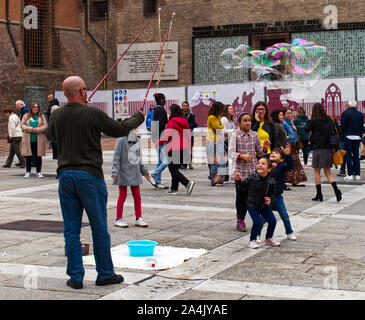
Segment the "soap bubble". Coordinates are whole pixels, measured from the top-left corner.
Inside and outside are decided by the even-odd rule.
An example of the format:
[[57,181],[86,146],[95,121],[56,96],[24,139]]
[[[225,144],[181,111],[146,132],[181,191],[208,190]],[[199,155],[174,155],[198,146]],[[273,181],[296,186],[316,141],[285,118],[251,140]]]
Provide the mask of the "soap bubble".
[[285,43],[277,43],[263,50],[252,50],[249,46],[242,44],[235,49],[231,48],[224,50],[221,55],[222,63],[223,67],[227,69],[250,69],[257,77],[256,81],[266,86],[278,88],[285,88],[284,95],[293,100],[299,100],[303,99],[309,94],[309,90],[317,81],[326,77],[332,72],[333,68],[334,55],[329,49],[325,47],[304,39],[296,38],[291,44]]

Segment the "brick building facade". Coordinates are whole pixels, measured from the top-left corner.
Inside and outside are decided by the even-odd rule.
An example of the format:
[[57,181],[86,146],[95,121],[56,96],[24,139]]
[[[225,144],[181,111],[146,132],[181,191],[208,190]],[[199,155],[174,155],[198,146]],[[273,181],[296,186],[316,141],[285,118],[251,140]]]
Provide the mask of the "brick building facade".
[[[323,11],[327,5],[334,5],[338,11],[338,23],[345,39],[352,39],[354,44],[365,39],[365,2],[361,0],[346,1],[342,0],[271,0],[244,1],[240,0],[187,0],[183,1],[167,0],[110,0],[106,1],[96,0],[0,0],[0,69],[1,73],[0,86],[0,110],[7,104],[13,105],[16,99],[31,100],[33,95],[41,101],[41,107],[46,107],[45,99],[48,93],[60,90],[63,79],[72,74],[77,74],[83,77],[90,89],[94,88],[107,70],[117,59],[117,44],[129,44],[148,21],[153,20],[138,41],[142,43],[159,42],[157,14],[146,14],[146,8],[162,8],[161,22],[163,33],[167,30],[172,11],[176,13],[170,41],[179,41],[179,80],[162,81],[159,87],[170,86],[189,85],[193,83],[214,82],[208,73],[204,74],[204,67],[209,61],[197,50],[201,48],[211,50],[208,46],[212,39],[229,41],[239,37],[246,39],[253,48],[260,49],[264,45],[284,40],[289,42],[294,35],[304,35],[315,38],[322,36],[321,32],[327,32],[330,44],[337,39],[335,31],[326,31],[322,23],[328,14]],[[53,46],[49,50],[54,56],[47,55],[48,66],[30,66],[25,55],[24,6],[31,4],[36,6],[44,2],[54,11],[50,24],[54,31],[51,43],[46,41],[49,34],[44,37],[44,47]],[[117,82],[117,72],[115,71],[108,77],[107,88],[146,88],[147,81]],[[8,12],[9,24],[18,52],[17,56],[8,31],[5,2],[9,3]],[[105,39],[105,18],[99,8],[107,8],[107,31],[106,35],[107,51],[106,56],[103,50]],[[4,136],[5,132],[3,115],[1,114],[0,136]],[[351,56],[351,48],[344,48],[343,57]],[[364,64],[363,53],[359,53],[358,61]],[[362,65],[358,74],[365,76]],[[203,72],[203,79],[198,79],[196,75]],[[218,69],[213,69],[213,73],[222,72]],[[215,59],[209,63],[218,63]]]

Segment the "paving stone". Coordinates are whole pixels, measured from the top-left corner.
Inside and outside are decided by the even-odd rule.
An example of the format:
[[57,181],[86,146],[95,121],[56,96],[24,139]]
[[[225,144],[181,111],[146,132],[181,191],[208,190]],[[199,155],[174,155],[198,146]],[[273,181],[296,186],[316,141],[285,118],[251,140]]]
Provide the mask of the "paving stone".
[[188,290],[183,293],[172,298],[172,300],[221,300],[219,301],[228,300],[240,300],[244,296],[240,294],[221,293],[205,291],[193,290]]

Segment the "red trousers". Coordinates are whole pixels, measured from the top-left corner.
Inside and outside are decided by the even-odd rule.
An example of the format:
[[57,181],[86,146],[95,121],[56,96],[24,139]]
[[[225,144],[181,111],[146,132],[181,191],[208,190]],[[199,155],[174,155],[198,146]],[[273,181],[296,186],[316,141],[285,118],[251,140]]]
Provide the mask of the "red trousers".
[[[117,203],[117,215],[116,220],[122,219],[123,215],[123,211],[124,203],[127,197],[127,186],[119,186],[119,195]],[[141,199],[140,190],[139,186],[130,186],[131,190],[134,200],[134,206],[136,219],[140,218],[142,213],[141,210]]]

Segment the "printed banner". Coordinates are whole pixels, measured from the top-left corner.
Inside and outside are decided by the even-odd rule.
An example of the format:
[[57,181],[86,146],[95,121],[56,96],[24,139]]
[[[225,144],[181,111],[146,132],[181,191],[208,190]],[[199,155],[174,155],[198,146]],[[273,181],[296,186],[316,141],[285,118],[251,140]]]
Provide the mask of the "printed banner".
[[357,92],[358,106],[358,110],[362,112],[363,113],[365,113],[365,78],[358,78],[357,81]]
[[[88,105],[99,109],[103,111],[108,114],[109,117],[113,118],[113,91],[109,90],[100,90],[96,92],[92,98],[92,101]],[[67,99],[64,95],[63,91],[56,91],[55,94],[55,98],[59,100],[60,104],[60,106],[65,106],[63,105],[67,104]],[[92,91],[87,91],[87,96],[89,97],[91,95]]]
[[193,86],[188,86],[188,100],[191,107],[191,111],[195,115],[197,123],[199,127],[207,127],[207,118],[208,112],[214,101],[219,101],[225,104],[229,104],[233,106],[235,112],[234,119],[238,119],[239,114],[243,112],[247,112],[251,113],[253,107],[256,102],[265,100],[264,87],[256,85],[252,82],[246,82],[248,83],[234,84],[211,85]]
[[269,111],[271,112],[276,109],[290,108],[293,112],[292,117],[296,117],[296,110],[301,106],[305,111],[307,116],[310,117],[314,103],[321,103],[324,107],[328,115],[332,116],[339,121],[342,113],[345,109],[348,100],[355,99],[355,84],[353,78],[341,78],[337,79],[326,79],[317,81],[312,87],[307,88],[308,92],[303,99],[296,99],[288,98],[291,94],[291,88],[280,88],[280,82],[274,87],[268,87],[266,92]]
[[[146,92],[146,88],[142,89],[114,89],[113,93],[114,119],[124,119],[129,117],[142,108],[144,99]],[[181,106],[181,104],[185,99],[185,87],[172,87],[168,88],[157,88],[159,89],[152,88],[149,92],[144,108],[144,113],[147,114],[148,110],[156,105],[154,97],[154,93],[162,93],[166,96],[166,101],[165,108],[167,112],[169,107],[172,104],[177,104]]]

